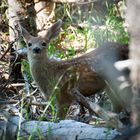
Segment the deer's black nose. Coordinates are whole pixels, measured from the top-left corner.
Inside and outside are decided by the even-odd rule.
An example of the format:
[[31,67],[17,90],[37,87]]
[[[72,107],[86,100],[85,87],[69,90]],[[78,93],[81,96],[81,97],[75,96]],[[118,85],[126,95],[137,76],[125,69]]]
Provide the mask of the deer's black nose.
[[40,53],[41,49],[36,47],[36,48],[33,49],[33,53]]

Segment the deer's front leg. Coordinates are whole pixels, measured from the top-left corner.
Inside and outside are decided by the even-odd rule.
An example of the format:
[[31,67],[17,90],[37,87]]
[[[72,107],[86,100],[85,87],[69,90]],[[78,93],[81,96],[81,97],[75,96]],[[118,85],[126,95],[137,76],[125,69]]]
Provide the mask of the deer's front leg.
[[75,71],[74,73],[73,69],[69,68],[71,69],[69,69],[65,72],[64,73],[62,76],[61,82],[59,84],[60,91],[58,95],[57,93],[57,103],[58,115],[57,115],[60,119],[64,119],[66,117],[67,111],[71,104],[74,99],[73,98],[71,95],[72,94],[69,94],[72,89],[74,88],[76,80],[74,75],[73,77],[73,73],[75,76]]
[[60,92],[57,96],[57,109],[58,113],[57,111],[57,117],[60,119],[65,119],[67,112],[67,111],[70,106],[72,102],[72,98],[71,97],[67,92],[65,88],[62,88]]

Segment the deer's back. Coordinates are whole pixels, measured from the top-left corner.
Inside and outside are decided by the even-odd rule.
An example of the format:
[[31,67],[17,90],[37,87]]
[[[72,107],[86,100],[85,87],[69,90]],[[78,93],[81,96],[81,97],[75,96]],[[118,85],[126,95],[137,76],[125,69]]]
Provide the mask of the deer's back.
[[[96,49],[88,53],[76,58],[70,59],[72,60],[61,61],[54,66],[57,74],[61,73],[60,75],[64,73],[68,68],[73,67],[77,70],[73,72],[75,72],[79,74],[79,77],[77,81],[77,87],[83,95],[88,96],[104,89],[106,85],[104,80],[103,77],[99,76],[101,75],[100,72],[103,73],[104,71],[104,66],[102,65],[104,62],[105,61],[109,61],[112,65],[113,68],[113,63],[119,60],[123,60],[128,58],[128,47],[125,45],[121,45],[117,43],[107,43],[105,44],[99,48]],[[108,70],[109,72],[109,67]],[[67,79],[66,77],[65,79]]]

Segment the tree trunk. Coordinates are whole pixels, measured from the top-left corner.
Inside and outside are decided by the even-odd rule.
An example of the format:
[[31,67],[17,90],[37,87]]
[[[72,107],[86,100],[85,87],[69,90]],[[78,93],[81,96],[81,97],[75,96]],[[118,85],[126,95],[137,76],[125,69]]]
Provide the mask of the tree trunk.
[[130,33],[131,38],[130,43],[130,58],[132,59],[133,63],[130,69],[131,69],[131,78],[133,85],[132,92],[133,92],[132,109],[131,120],[134,127],[139,126],[140,124],[140,18],[138,18],[138,13],[140,13],[140,1],[136,1],[127,0],[127,7],[126,20],[129,26],[128,29]]

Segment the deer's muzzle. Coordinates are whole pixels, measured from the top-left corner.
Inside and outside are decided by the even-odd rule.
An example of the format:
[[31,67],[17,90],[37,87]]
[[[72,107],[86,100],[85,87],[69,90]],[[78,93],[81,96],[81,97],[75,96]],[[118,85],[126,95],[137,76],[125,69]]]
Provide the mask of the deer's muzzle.
[[37,54],[41,52],[41,49],[37,47],[32,50],[34,52],[32,53],[36,53]]

